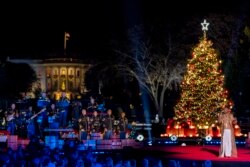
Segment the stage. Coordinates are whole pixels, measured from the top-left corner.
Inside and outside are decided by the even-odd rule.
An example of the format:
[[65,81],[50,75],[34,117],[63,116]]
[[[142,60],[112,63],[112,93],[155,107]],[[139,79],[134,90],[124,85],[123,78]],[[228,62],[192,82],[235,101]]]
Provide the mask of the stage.
[[197,166],[202,166],[202,164],[207,163],[211,163],[213,167],[216,166],[234,166],[232,167],[241,166],[250,166],[250,149],[243,146],[241,146],[237,147],[238,154],[238,158],[219,158],[218,155],[219,145],[213,146],[214,145],[194,146],[176,146],[171,145],[165,146],[157,146],[151,145],[153,146],[146,146],[139,149],[137,149],[132,152],[131,152],[130,156],[136,155],[140,155],[142,157],[147,157],[151,156],[162,160],[165,165],[169,165],[173,160],[177,163],[178,162],[183,166],[192,166],[193,162],[197,164]]

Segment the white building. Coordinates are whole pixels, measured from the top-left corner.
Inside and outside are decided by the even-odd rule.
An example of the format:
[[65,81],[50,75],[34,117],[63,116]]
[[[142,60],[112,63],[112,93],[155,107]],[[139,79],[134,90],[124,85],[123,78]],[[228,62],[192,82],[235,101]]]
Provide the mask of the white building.
[[33,86],[33,91],[38,88],[42,91],[46,91],[51,98],[57,99],[60,97],[61,91],[65,91],[70,99],[79,96],[79,95],[87,92],[85,85],[85,74],[91,65],[89,64],[84,64],[81,60],[77,59],[67,58],[56,58],[52,59],[37,60],[29,59],[8,59],[9,62],[18,63],[26,63],[30,65],[36,73],[38,80]]

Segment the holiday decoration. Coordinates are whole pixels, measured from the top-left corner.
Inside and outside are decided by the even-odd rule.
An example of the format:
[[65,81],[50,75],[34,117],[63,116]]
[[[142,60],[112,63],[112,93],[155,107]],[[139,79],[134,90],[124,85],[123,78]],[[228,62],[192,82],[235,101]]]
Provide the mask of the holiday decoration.
[[191,122],[191,125],[195,125],[199,129],[208,129],[211,125],[216,123],[218,113],[222,111],[226,107],[231,107],[232,109],[233,103],[228,99],[229,95],[228,91],[224,87],[224,76],[221,69],[222,61],[220,60],[216,51],[213,47],[212,41],[208,40],[206,36],[206,32],[208,29],[209,22],[208,24],[205,19],[201,24],[204,35],[192,52],[192,58],[189,59],[187,65],[187,71],[180,86],[181,90],[181,95],[179,100],[177,104],[174,109],[175,111],[175,119],[177,123],[181,125],[184,122]]

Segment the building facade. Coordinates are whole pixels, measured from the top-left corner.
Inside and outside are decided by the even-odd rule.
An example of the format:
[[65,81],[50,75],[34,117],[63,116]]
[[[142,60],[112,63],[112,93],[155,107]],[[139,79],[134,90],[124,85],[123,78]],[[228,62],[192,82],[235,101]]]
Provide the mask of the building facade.
[[[81,60],[77,59],[65,58],[57,58],[53,59],[36,60],[28,59],[9,59],[8,61],[15,63],[26,63],[30,65],[35,72],[37,76],[38,80],[32,87],[33,92],[38,89],[46,92],[51,98],[55,99],[59,98],[62,91],[65,91],[70,99],[79,97],[82,93],[83,94],[87,92],[85,85],[85,75],[86,71],[90,68],[91,64],[84,64]],[[33,96],[35,95],[30,95]]]

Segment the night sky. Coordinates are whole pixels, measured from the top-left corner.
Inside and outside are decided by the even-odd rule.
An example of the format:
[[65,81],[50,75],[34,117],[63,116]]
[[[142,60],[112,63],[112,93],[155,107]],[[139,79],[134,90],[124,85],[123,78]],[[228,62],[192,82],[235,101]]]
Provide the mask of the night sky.
[[[114,38],[118,38],[126,33],[127,29],[138,24],[157,24],[166,22],[166,20],[171,20],[175,22],[181,27],[185,19],[195,16],[203,16],[210,12],[231,13],[246,13],[247,9],[250,5],[237,1],[233,2],[224,0],[201,1],[194,6],[194,3],[183,2],[183,0],[177,0],[173,2],[169,1],[123,0],[90,1],[92,2],[83,1],[77,4],[68,3],[48,4],[21,4],[1,5],[0,20],[1,39],[0,40],[0,56],[23,57],[36,57],[49,53],[63,51],[63,43],[64,31],[70,32],[71,36],[67,46],[69,50],[85,55],[91,55],[103,53],[110,48],[109,42]],[[218,4],[219,2],[225,4]]]

